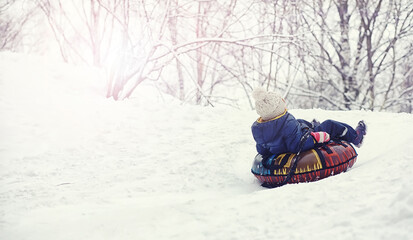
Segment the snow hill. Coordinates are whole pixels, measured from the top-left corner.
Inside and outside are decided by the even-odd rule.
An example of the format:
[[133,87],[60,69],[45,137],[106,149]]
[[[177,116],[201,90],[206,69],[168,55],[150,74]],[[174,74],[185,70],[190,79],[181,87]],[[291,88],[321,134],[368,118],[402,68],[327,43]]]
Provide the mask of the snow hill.
[[409,114],[384,113],[361,111],[290,110],[297,118],[325,120],[329,118],[346,122],[354,126],[363,118],[368,125],[368,132],[357,161],[350,171],[315,182],[288,185],[275,189],[263,189],[249,170],[256,152],[250,129],[251,124],[258,117],[254,111],[218,107],[214,108],[184,105],[148,86],[141,86],[131,99],[119,102],[104,98],[101,77],[96,70],[70,66],[43,58],[2,52],[0,59],[0,239],[8,240],[139,239],[334,239],[412,239],[413,213],[413,116]]

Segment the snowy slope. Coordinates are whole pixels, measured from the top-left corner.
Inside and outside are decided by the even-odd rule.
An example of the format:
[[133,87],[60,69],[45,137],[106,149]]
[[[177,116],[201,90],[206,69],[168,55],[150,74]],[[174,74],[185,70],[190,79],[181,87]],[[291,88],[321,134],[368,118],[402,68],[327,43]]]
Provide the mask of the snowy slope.
[[239,239],[278,239],[287,237],[291,239],[413,239],[413,186],[413,147],[413,116],[409,114],[382,113],[358,111],[290,110],[297,117],[311,120],[315,116],[320,121],[330,118],[346,122],[354,126],[362,118],[368,123],[368,133],[356,163],[349,172],[311,183],[289,185],[276,189],[262,189],[249,170],[256,151],[249,127],[257,116],[254,111],[244,111],[221,107],[213,108],[183,105],[147,86],[141,86],[132,99],[116,102],[103,98],[102,77],[95,70],[70,66],[36,57],[5,53],[0,54],[0,239],[42,239]]

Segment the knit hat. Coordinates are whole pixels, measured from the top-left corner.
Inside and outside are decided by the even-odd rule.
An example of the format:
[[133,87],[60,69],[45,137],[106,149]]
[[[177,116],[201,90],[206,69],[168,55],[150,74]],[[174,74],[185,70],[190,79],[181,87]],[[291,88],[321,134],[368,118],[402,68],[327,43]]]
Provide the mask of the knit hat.
[[286,109],[286,105],[282,97],[275,93],[266,91],[264,88],[260,87],[258,88],[257,88],[253,91],[252,95],[255,100],[255,106],[257,114],[262,118],[262,120],[266,121],[281,115],[282,114],[283,114]]

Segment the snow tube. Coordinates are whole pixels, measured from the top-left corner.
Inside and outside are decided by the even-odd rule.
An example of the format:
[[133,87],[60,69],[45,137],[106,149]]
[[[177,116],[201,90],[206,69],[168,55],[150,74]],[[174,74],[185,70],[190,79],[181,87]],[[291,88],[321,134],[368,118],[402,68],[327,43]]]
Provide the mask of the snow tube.
[[[353,146],[347,142],[343,141],[341,142],[331,142],[325,145],[301,153],[296,161],[298,161],[296,169],[291,178],[287,183],[295,183],[316,181],[346,171],[353,166],[357,158],[357,154]],[[292,167],[291,163],[297,154],[289,153],[285,153],[277,156],[273,155],[266,159],[264,159],[259,153],[255,158],[251,171],[264,187],[276,187],[285,180]]]

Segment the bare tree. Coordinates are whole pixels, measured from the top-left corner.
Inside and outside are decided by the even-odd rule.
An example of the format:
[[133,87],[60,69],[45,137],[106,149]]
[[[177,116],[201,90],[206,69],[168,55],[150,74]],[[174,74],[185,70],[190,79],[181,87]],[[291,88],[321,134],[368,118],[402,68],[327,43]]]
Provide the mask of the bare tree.
[[33,6],[27,6],[26,8],[22,6],[23,2],[16,0],[10,0],[6,2],[0,3],[0,50],[4,50],[17,51],[23,48],[23,39],[27,33],[23,30],[28,21],[33,18],[36,13],[36,8],[33,8]]
[[[355,3],[344,0],[323,2],[324,7],[319,9],[315,15],[310,15],[310,11],[305,10],[302,17],[314,41],[321,49],[321,53],[315,52],[311,44],[307,44],[308,56],[312,57],[314,63],[318,62],[325,67],[313,68],[314,82],[324,82],[330,86],[321,95],[332,105],[339,109],[384,109],[390,106],[383,103],[394,90],[391,73],[397,73],[400,66],[400,60],[407,57],[396,50],[399,42],[403,46],[410,36],[411,38],[412,4],[402,0],[385,3],[380,0],[373,1],[361,0]],[[322,74],[325,69],[329,69],[329,75]],[[382,89],[384,85],[388,85],[387,90]],[[390,79],[389,84],[382,84]],[[315,4],[306,6],[313,8]],[[334,31],[335,27],[341,31]],[[398,6],[404,6],[401,10]],[[335,14],[339,18],[334,18]]]
[[[138,86],[145,81],[155,81],[160,88],[183,101],[206,105],[225,104],[237,106],[240,94],[244,94],[252,108],[249,94],[255,85],[263,85],[270,89],[282,92],[294,107],[318,107],[338,109],[363,109],[399,111],[411,105],[411,40],[413,29],[413,3],[407,0],[364,0],[350,1],[346,0],[242,1],[232,0],[228,1],[214,0],[197,1],[185,0],[83,0],[65,1],[36,0],[37,6],[43,13],[63,59],[68,62],[81,62],[107,70],[107,96],[119,100],[130,97]],[[7,49],[18,43],[19,25],[6,14],[7,4],[0,7],[2,21],[0,25],[3,49]],[[30,22],[31,16],[27,15],[20,25]]]

